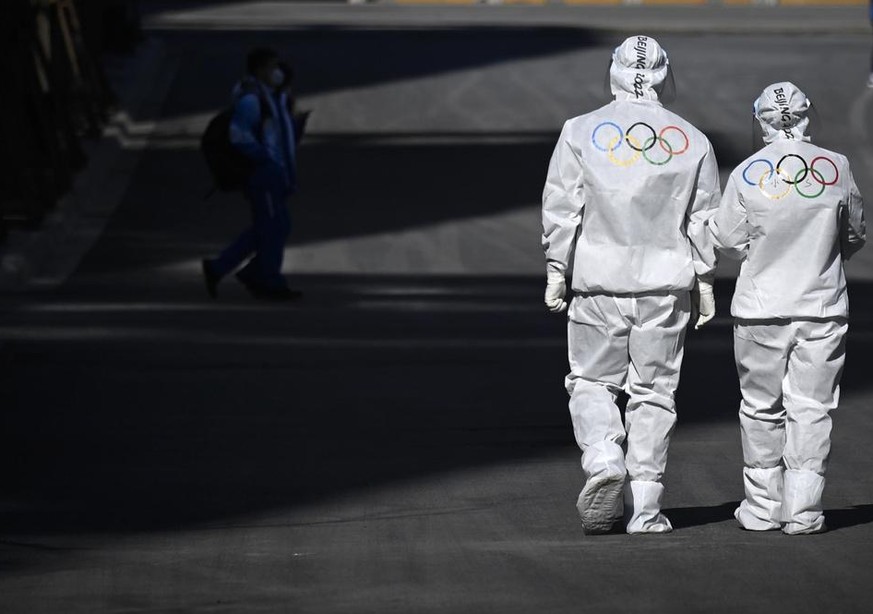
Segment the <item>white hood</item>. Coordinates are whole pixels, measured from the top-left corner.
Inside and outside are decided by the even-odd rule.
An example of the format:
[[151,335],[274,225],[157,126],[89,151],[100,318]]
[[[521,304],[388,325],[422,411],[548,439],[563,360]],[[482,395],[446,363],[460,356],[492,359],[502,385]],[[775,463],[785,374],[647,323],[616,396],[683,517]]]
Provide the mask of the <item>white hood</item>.
[[658,100],[665,82],[669,74],[669,61],[666,53],[656,40],[647,36],[640,35],[628,38],[614,50],[610,72],[610,90],[617,100]]
[[810,141],[810,137],[805,134],[809,124],[808,114],[811,104],[805,94],[795,85],[789,82],[780,82],[768,86],[754,103],[754,114],[762,129],[764,142],[768,144],[778,140]]

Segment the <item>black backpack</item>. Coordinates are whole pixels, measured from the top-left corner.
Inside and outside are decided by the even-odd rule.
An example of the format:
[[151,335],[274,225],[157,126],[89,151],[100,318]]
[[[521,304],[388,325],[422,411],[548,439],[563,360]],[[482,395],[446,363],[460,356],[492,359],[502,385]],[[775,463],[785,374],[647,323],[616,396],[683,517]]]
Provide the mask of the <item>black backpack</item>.
[[[255,163],[233,146],[230,140],[230,126],[233,113],[233,106],[220,112],[210,120],[200,140],[200,149],[212,176],[214,188],[207,194],[207,198],[216,190],[227,192],[242,190],[255,167]],[[260,139],[263,139],[263,125],[265,120],[270,114],[269,105],[259,96],[262,119]]]

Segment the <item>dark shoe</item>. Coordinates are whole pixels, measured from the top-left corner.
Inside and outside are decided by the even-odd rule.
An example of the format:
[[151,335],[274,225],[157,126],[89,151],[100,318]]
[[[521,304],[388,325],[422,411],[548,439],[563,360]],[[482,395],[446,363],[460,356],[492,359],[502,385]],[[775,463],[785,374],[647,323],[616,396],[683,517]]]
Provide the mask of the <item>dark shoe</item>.
[[201,263],[202,265],[202,271],[207,291],[212,300],[217,298],[217,287],[221,277],[213,272],[211,266],[211,261],[207,259],[203,259]]

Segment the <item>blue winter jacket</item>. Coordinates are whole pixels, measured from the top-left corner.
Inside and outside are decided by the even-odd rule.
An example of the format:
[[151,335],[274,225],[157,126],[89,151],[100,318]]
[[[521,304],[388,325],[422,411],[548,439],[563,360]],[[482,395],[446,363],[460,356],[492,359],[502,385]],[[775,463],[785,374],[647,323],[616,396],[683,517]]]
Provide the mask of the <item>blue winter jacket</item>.
[[[234,90],[234,109],[230,127],[230,141],[240,151],[258,165],[250,179],[250,187],[276,189],[283,188],[292,194],[296,189],[296,147],[293,118],[289,112],[287,96],[284,92],[276,94],[254,79],[249,78],[239,83]],[[261,107],[263,102],[270,106],[265,115]]]

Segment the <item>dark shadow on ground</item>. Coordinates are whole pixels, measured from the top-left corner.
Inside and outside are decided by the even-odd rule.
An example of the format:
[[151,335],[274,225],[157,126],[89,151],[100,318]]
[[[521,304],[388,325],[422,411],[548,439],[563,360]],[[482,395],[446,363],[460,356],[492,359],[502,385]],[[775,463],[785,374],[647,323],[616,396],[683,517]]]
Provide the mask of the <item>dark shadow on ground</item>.
[[706,506],[664,509],[664,513],[670,520],[675,530],[682,529],[722,522],[733,519],[733,513],[739,504],[739,502],[728,502],[715,506]]
[[849,508],[828,510],[825,511],[826,524],[830,530],[838,530],[873,523],[873,504],[856,505]]

